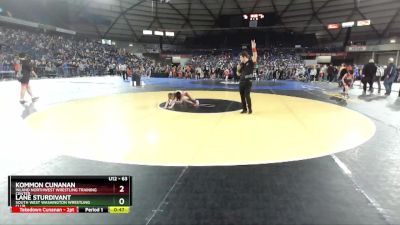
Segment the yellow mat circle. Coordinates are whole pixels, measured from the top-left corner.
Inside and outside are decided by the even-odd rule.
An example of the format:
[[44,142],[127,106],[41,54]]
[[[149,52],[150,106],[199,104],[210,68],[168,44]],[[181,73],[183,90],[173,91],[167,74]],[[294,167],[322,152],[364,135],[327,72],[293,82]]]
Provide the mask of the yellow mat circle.
[[[26,121],[43,148],[56,152],[61,155],[67,155],[82,158],[110,162],[170,166],[182,166],[191,165],[196,166],[260,164],[300,160],[323,156],[354,148],[370,139],[375,134],[375,124],[369,119],[360,113],[332,104],[301,98],[270,94],[252,93],[254,113],[250,115],[233,112],[210,114],[180,113],[161,109],[158,104],[166,100],[167,92],[145,92],[141,93],[123,94],[81,100],[59,104],[29,116]],[[196,98],[210,98],[240,101],[238,92],[214,91],[189,91]]]

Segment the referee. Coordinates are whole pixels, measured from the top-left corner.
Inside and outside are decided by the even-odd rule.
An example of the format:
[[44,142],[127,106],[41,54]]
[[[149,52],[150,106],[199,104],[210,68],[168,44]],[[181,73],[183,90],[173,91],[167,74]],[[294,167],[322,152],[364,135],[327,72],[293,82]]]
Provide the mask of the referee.
[[251,102],[250,93],[252,85],[253,72],[255,67],[255,65],[257,62],[257,55],[256,44],[255,39],[251,41],[252,52],[253,54],[251,60],[249,54],[245,51],[241,52],[240,55],[240,63],[237,68],[238,72],[237,73],[240,78],[239,89],[241,98],[242,106],[242,110],[241,114],[247,113],[251,114],[252,112],[252,106]]

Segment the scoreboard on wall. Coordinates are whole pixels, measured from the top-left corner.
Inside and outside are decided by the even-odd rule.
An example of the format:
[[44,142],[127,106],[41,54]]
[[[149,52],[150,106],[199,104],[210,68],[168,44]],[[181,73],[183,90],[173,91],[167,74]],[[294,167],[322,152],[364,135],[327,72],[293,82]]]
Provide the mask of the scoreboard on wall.
[[8,176],[8,205],[11,209],[11,213],[129,213],[130,206],[132,206],[132,176]]
[[256,28],[258,25],[258,21],[264,19],[264,14],[262,14],[258,13],[258,14],[253,13],[251,14],[243,14],[243,19],[245,20],[249,20],[249,27]]

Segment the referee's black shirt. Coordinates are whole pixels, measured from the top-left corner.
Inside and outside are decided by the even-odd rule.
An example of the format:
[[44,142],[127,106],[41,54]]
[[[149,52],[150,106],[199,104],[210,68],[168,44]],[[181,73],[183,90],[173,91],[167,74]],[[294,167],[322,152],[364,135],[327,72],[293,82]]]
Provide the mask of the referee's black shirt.
[[251,58],[245,63],[241,63],[240,77],[240,81],[243,82],[247,81],[251,81],[253,74],[254,67],[254,63]]
[[21,63],[22,71],[21,69],[22,79],[21,77],[20,82],[25,84],[28,83],[29,83],[30,77],[30,75],[32,71],[32,64],[31,64],[29,59],[23,59],[22,61],[21,59]]

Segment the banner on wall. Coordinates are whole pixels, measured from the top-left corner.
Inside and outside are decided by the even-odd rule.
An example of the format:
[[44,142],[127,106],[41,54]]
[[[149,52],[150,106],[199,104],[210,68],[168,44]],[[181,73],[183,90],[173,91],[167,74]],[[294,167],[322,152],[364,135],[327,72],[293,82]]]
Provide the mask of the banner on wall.
[[332,59],[332,56],[318,56],[316,59],[317,63],[320,64],[324,64],[331,63]]
[[309,66],[316,65],[317,64],[317,60],[316,59],[314,60],[304,60],[304,62],[305,66]]
[[367,51],[367,46],[349,46],[348,49],[349,52],[354,52]]

